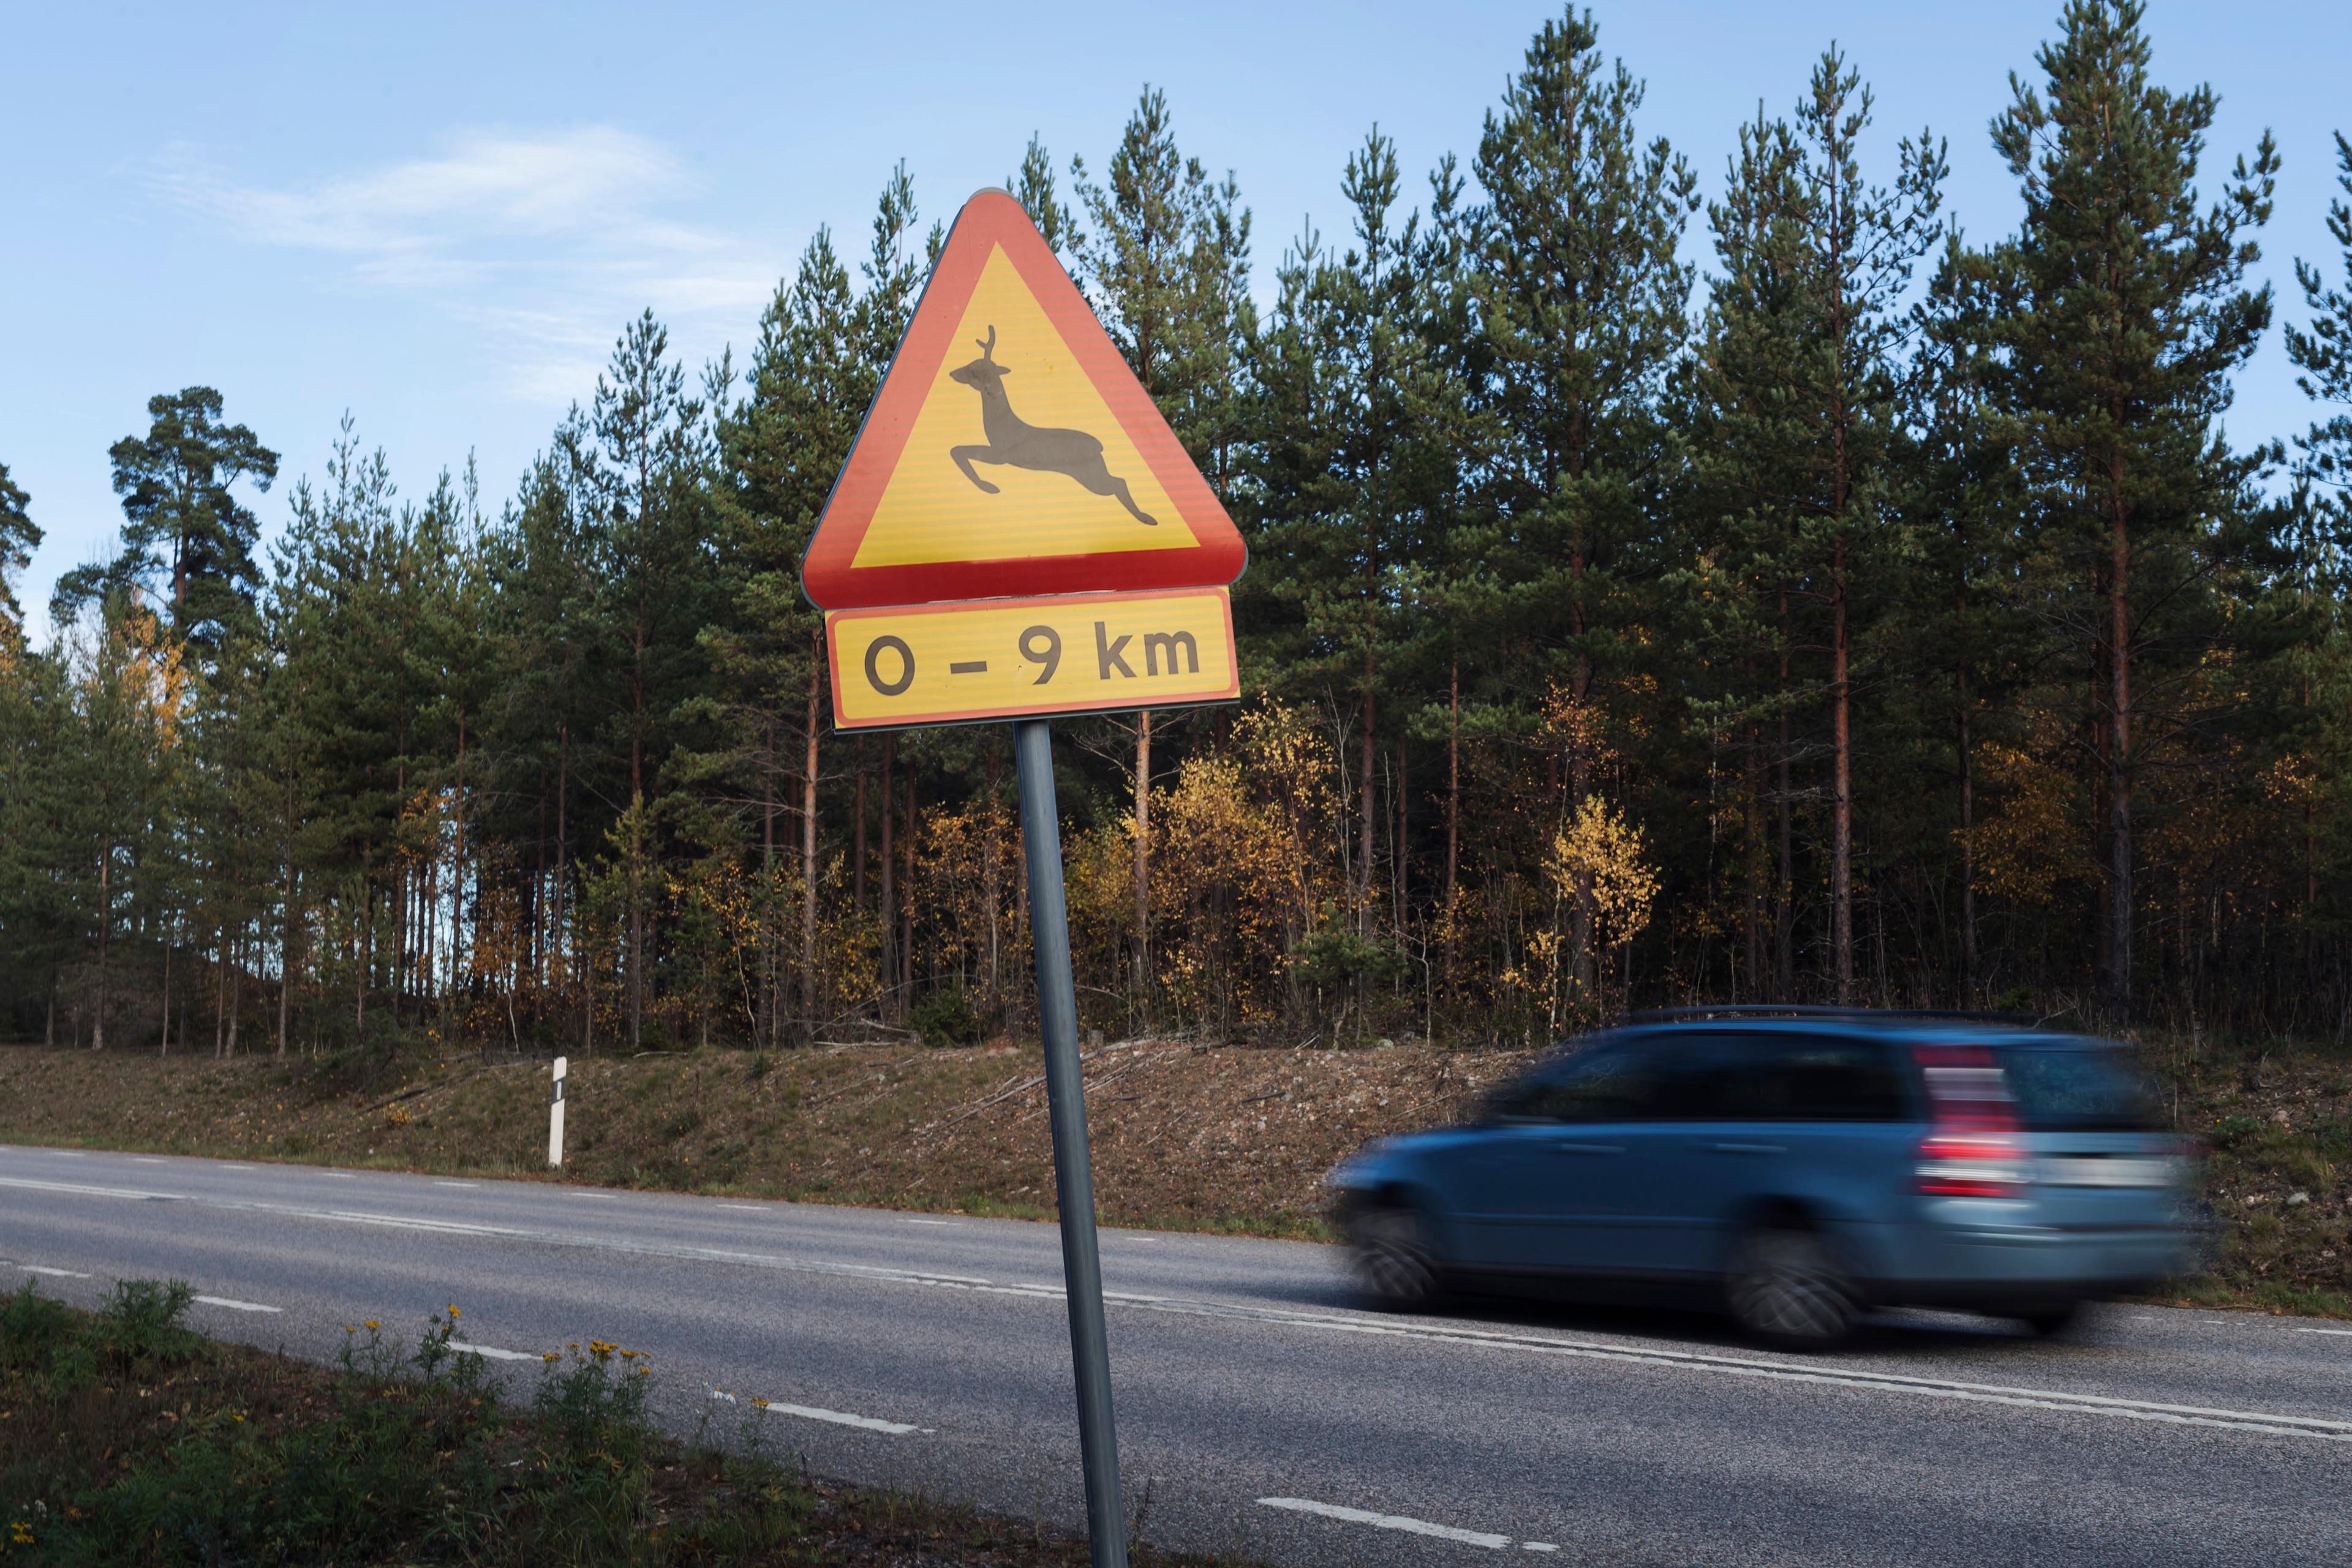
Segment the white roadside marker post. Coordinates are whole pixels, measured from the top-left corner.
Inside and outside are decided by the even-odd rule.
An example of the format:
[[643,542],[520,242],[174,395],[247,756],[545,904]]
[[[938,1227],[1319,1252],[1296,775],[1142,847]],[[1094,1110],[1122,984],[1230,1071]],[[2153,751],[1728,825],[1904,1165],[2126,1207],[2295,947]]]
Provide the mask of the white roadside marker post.
[[560,1055],[553,1061],[548,1156],[548,1163],[551,1167],[560,1167],[563,1163],[564,1095],[568,1058]]

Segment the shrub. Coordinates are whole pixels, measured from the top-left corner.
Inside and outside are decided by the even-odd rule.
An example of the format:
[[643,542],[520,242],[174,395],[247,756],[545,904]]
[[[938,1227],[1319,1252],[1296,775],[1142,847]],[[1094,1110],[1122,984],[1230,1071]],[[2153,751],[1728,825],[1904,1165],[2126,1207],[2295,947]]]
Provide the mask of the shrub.
[[940,1048],[974,1045],[982,1037],[984,1023],[962,987],[953,987],[935,993],[914,1005],[908,1020],[926,1044]]

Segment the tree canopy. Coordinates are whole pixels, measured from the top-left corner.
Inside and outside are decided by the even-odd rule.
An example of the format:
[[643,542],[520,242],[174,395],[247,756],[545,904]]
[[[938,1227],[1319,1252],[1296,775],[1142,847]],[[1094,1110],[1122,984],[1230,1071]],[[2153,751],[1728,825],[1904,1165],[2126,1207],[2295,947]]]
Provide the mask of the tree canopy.
[[[2216,100],[2164,84],[2137,0],[2071,0],[1989,132],[2023,199],[2015,232],[1975,243],[1948,224],[1946,141],[1931,127],[1881,148],[1862,63],[1832,47],[1742,129],[1717,195],[1646,119],[1643,85],[1570,9],[1543,25],[1464,158],[1417,183],[1376,124],[1334,170],[1334,229],[1307,225],[1255,286],[1253,218],[1234,173],[1185,153],[1180,105],[1147,86],[1105,157],[1060,162],[1036,139],[1006,150],[1009,181],[1250,542],[1236,595],[1245,693],[1237,707],[1066,723],[1058,763],[1080,994],[1090,1024],[1203,1037],[1524,1042],[1650,1003],[1710,1000],[2028,1007],[2113,1023],[2337,1032],[2352,1001],[2352,671],[2342,605],[2352,535],[2352,144],[2336,141],[2338,255],[2299,264],[2284,346],[2314,408],[2307,430],[2235,445],[2221,422],[2275,303],[2250,278],[2279,151],[2265,137],[2222,173],[2208,167]],[[651,310],[623,324],[604,368],[508,496],[486,500],[469,463],[405,495],[347,416],[323,474],[298,478],[268,549],[257,507],[278,460],[208,386],[160,395],[109,457],[124,511],[119,548],[60,581],[48,641],[0,645],[0,1015],[16,1034],[110,1047],[291,1051],[428,1034],[511,1050],[1021,1036],[1028,913],[1002,730],[833,732],[821,621],[799,591],[799,563],[942,235],[902,163],[861,228],[819,228],[754,323],[742,363],[687,364]],[[28,500],[0,468],[0,591],[37,543]]]

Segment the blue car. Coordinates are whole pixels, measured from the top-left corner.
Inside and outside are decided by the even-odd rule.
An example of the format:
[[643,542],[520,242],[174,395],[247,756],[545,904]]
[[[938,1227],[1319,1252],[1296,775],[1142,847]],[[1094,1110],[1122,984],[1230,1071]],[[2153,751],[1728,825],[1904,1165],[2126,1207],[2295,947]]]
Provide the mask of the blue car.
[[2160,1127],[2127,1049],[2111,1042],[1979,1017],[1785,1008],[1689,1010],[1651,1015],[1576,1043],[1502,1089],[1465,1125],[1377,1141],[1347,1159],[1327,1178],[1363,1286],[1385,1305],[1416,1307],[1457,1286],[1535,1287],[1597,1294],[1674,1292],[1712,1298],[1759,1339],[1790,1349],[1835,1345],[1873,1304],[1957,1308],[2013,1317],[2047,1334],[2063,1330],[2085,1300],[2136,1292],[2191,1266],[2200,1235],[2189,1148]]

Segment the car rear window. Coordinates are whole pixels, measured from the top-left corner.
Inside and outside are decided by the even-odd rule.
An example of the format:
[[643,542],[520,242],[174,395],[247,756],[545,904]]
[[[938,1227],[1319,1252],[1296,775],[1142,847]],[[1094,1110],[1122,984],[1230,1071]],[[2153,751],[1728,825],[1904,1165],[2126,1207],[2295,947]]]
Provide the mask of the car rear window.
[[1997,1047],[2020,1121],[2030,1130],[2158,1131],[2154,1105],[2143,1079],[2126,1051],[2113,1047],[2018,1044]]

